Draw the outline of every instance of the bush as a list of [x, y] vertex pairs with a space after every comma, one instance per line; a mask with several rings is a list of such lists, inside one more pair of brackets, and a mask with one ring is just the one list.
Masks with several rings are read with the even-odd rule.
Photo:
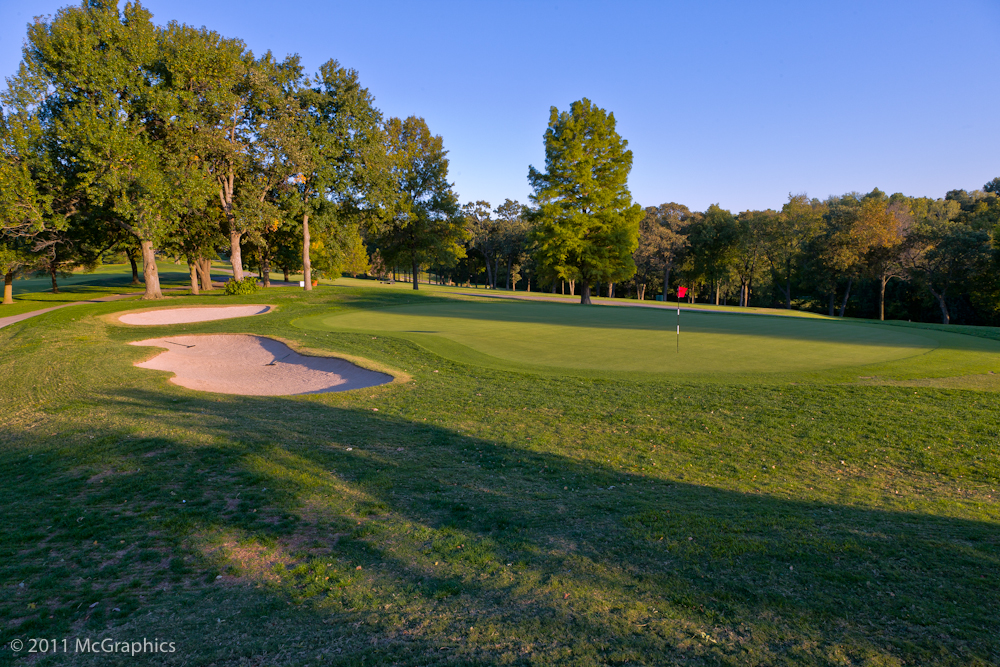
[[254, 294], [258, 291], [259, 287], [256, 276], [247, 276], [242, 280], [237, 280], [234, 278], [229, 279], [225, 286], [225, 295], [247, 295]]

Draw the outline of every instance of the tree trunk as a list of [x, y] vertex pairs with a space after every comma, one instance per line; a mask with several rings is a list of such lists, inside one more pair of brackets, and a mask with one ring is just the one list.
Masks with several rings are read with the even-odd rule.
[[192, 260], [189, 256], [188, 263], [190, 278], [191, 292], [192, 295], [199, 295], [199, 287], [198, 272], [196, 260]]
[[614, 283], [609, 281], [608, 286], [608, 298], [613, 298], [614, 296]]
[[849, 279], [840, 310], [839, 317], [844, 317], [845, 312], [851, 289], [853, 281], [853, 278], [849, 278]]
[[[569, 280], [570, 295], [575, 295], [575, 287], [576, 281], [575, 279], [573, 280]], [[588, 300], [589, 298], [589, 284], [588, 286]], [[588, 302], [589, 304], [589, 299]]]
[[932, 294], [937, 299], [942, 315], [942, 324], [950, 324], [950, 315], [947, 306], [944, 292], [940, 293], [940, 294], [932, 288], [928, 287]]
[[240, 244], [242, 233], [237, 231], [230, 231], [231, 266], [234, 280], [242, 281], [244, 277]]
[[829, 317], [833, 317], [835, 313], [835, 289], [830, 292], [829, 297]]
[[59, 292], [57, 281], [57, 265], [54, 258], [50, 265], [50, 274], [52, 285], [52, 294], [58, 294]]
[[303, 221], [302, 225], [303, 235], [303, 253], [302, 257], [303, 265], [303, 270], [304, 288], [307, 292], [312, 290], [310, 251], [310, 241], [309, 218], [309, 214], [303, 214]]
[[211, 260], [202, 257], [197, 260], [197, 266], [201, 283], [201, 291], [209, 291], [213, 290], [213, 287], [211, 279]]
[[641, 283], [637, 285], [637, 297], [639, 301], [643, 301], [645, 292], [646, 285]]
[[10, 305], [14, 303], [12, 293], [12, 285], [14, 276], [12, 271], [8, 271], [4, 277], [4, 288], [3, 305]]
[[414, 257], [412, 261], [413, 280], [412, 281], [414, 291], [419, 289], [419, 282], [417, 278], [419, 274], [419, 265]]
[[287, 266], [283, 267], [282, 266], [283, 274], [283, 278], [284, 282], [289, 282], [289, 274]]
[[261, 270], [263, 282], [263, 288], [270, 288], [270, 263], [269, 254], [265, 254], [261, 261]]
[[[506, 277], [506, 289], [510, 290], [511, 288], [512, 267], [513, 263], [513, 255], [509, 255], [508, 259]], [[516, 282], [514, 286], [514, 291], [516, 291]]]
[[161, 293], [158, 273], [152, 241], [142, 240], [140, 244], [143, 262], [143, 273], [145, 285], [145, 292], [141, 300], [150, 300], [163, 298]]
[[788, 259], [786, 263], [786, 285], [784, 289], [785, 294], [786, 298], [786, 309], [791, 309], [790, 300], [791, 269], [791, 259]]
[[714, 305], [718, 306], [719, 304], [720, 293], [721, 285], [721, 281], [716, 281], [714, 285]]
[[879, 308], [879, 317], [880, 321], [884, 321], [884, 312], [885, 292], [887, 284], [889, 278], [884, 275], [880, 276], [880, 285]]
[[[581, 305], [591, 305], [590, 285], [588, 281], [581, 281]], [[571, 281], [571, 290], [573, 286], [574, 288], [575, 281]]]
[[486, 287], [487, 289], [494, 284], [492, 271], [491, 267], [491, 263], [488, 257], [486, 257], [485, 265], [486, 271]]
[[133, 251], [128, 251], [127, 254], [131, 265], [132, 273], [132, 285], [137, 286], [141, 284], [138, 273], [138, 269], [136, 261], [134, 256]]

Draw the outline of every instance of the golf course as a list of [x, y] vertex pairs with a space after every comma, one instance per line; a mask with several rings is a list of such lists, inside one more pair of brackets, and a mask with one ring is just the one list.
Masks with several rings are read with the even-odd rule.
[[[749, 314], [693, 309], [676, 309], [511, 300], [510, 293], [341, 279], [310, 291], [278, 286], [247, 296], [167, 292], [163, 300], [75, 304], [0, 328], [0, 501], [5, 523], [0, 548], [0, 608], [4, 643], [0, 664], [159, 665], [1000, 665], [1000, 509], [998, 505], [1000, 329], [833, 318], [758, 308]], [[335, 357], [379, 379], [357, 389], [252, 395], [185, 388], [150, 363], [171, 344], [178, 354], [222, 336], [261, 344], [273, 357], [242, 354], [246, 365], [269, 370], [315, 357]], [[66, 653], [59, 644], [28, 654], [30, 638], [170, 641], [173, 652]], [[153, 310], [247, 306], [225, 319], [166, 324]], [[0, 317], [78, 297], [69, 282], [66, 296], [23, 293]], [[106, 268], [85, 287], [88, 293], [118, 293], [128, 267]]]

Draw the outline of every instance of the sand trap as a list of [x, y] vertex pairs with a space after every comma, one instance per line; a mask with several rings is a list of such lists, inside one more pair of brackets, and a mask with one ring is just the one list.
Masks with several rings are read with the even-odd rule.
[[274, 307], [265, 305], [250, 305], [247, 306], [200, 307], [137, 311], [121, 315], [118, 320], [126, 324], [139, 325], [159, 325], [193, 323], [250, 316], [268, 313]]
[[170, 381], [186, 388], [215, 393], [261, 396], [273, 396], [344, 391], [389, 383], [394, 379], [390, 375], [364, 369], [342, 359], [299, 355], [283, 343], [269, 338], [247, 335], [200, 335], [196, 336], [171, 336], [134, 342], [131, 345], [168, 348], [166, 352], [135, 366], [166, 371], [176, 374]]

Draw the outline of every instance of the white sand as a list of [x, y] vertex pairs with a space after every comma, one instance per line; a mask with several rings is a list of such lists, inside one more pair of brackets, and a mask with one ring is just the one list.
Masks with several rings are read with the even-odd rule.
[[176, 375], [170, 381], [186, 388], [216, 393], [261, 396], [274, 396], [343, 391], [374, 386], [391, 382], [393, 376], [364, 369], [342, 359], [299, 355], [281, 342], [263, 337], [247, 335], [200, 335], [196, 336], [172, 336], [133, 342], [132, 345], [168, 348], [165, 352], [135, 366], [172, 372]]
[[268, 313], [274, 307], [265, 305], [249, 305], [245, 306], [170, 308], [158, 310], [146, 310], [128, 313], [119, 317], [119, 321], [126, 324], [139, 325], [159, 325], [193, 323], [250, 316]]

